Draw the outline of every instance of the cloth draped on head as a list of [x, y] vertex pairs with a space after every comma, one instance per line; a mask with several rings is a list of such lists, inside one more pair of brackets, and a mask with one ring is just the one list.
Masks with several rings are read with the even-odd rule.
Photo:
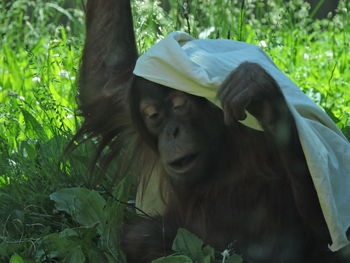
[[[336, 251], [349, 244], [346, 233], [350, 225], [350, 144], [326, 113], [313, 102], [286, 76], [281, 72], [262, 49], [254, 45], [242, 42], [230, 40], [212, 40], [208, 39], [198, 40], [183, 32], [173, 32], [152, 47], [138, 59], [134, 70], [134, 74], [159, 84], [198, 96], [204, 97], [218, 106], [222, 107], [216, 97], [217, 89], [231, 71], [243, 62], [252, 62], [260, 64], [276, 81], [281, 89], [290, 110], [294, 117], [302, 146], [308, 166], [333, 243], [329, 246], [332, 251]], [[256, 119], [250, 115], [242, 123], [252, 128], [261, 129]], [[157, 189], [150, 189], [150, 199], [158, 198]], [[143, 206], [142, 202], [147, 202], [147, 196], [144, 195], [142, 200], [138, 199], [138, 203]], [[161, 212], [161, 208], [153, 207], [152, 214]], [[149, 184], [150, 188], [156, 184]]]

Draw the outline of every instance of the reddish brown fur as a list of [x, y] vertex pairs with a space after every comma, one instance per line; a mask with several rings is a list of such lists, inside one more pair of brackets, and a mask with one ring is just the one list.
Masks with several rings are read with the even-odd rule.
[[[225, 128], [224, 142], [221, 151], [220, 160], [212, 174], [204, 178], [194, 186], [178, 185], [164, 172], [162, 180], [169, 192], [165, 214], [155, 219], [158, 224], [142, 218], [129, 224], [125, 232], [123, 246], [129, 257], [130, 262], [148, 262], [157, 257], [171, 253], [171, 243], [178, 227], [183, 227], [198, 235], [204, 242], [213, 246], [217, 249], [224, 250], [232, 241], [237, 252], [242, 253], [246, 259], [256, 262], [311, 262], [318, 262], [327, 258], [327, 262], [336, 262], [337, 258], [333, 257], [327, 249], [327, 242], [331, 241], [305, 161], [292, 117], [288, 111], [281, 110], [286, 113], [286, 117], [290, 126], [291, 136], [287, 143], [282, 145], [276, 144], [272, 132], [265, 126], [266, 132], [262, 133], [248, 128], [236, 122]], [[230, 77], [235, 77], [244, 66], [250, 71], [255, 70], [258, 77], [262, 73], [260, 68], [250, 64], [244, 64]], [[270, 88], [275, 91], [279, 86], [271, 79]], [[254, 252], [254, 245], [260, 245], [263, 252]], [[215, 119], [207, 119], [208, 123], [215, 125], [219, 122]], [[145, 255], [136, 251], [152, 251]], [[280, 95], [275, 95], [276, 100], [283, 99]], [[144, 232], [144, 238], [136, 233]], [[281, 107], [287, 107], [282, 102]], [[258, 254], [264, 252], [267, 256]], [[140, 118], [136, 121], [142, 122]]]

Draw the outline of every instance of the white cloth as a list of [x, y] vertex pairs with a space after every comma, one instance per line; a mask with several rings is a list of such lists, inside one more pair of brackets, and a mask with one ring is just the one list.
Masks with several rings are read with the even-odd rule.
[[[186, 33], [180, 32], [173, 32], [156, 44], [138, 59], [134, 70], [134, 74], [154, 82], [191, 94], [204, 97], [221, 107], [216, 97], [217, 89], [229, 73], [241, 63], [246, 61], [258, 63], [277, 81], [285, 97], [289, 107], [295, 119], [300, 139], [307, 162], [318, 196], [324, 216], [332, 238], [332, 243], [329, 247], [332, 251], [336, 251], [350, 243], [345, 234], [350, 225], [350, 144], [326, 113], [308, 98], [294, 83], [279, 70], [268, 56], [257, 46], [238, 41], [226, 40], [196, 40]], [[243, 122], [248, 126], [257, 128], [257, 121], [250, 115], [251, 119]]]

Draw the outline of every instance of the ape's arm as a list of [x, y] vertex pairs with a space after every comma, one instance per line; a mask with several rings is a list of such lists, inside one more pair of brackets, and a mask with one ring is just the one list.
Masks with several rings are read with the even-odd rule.
[[218, 96], [224, 109], [225, 121], [228, 124], [246, 118], [245, 110], [247, 110], [258, 119], [265, 131], [266, 136], [276, 145], [288, 173], [288, 178], [290, 182], [296, 205], [302, 218], [314, 231], [322, 243], [330, 243], [330, 236], [320, 206], [316, 191], [313, 184], [299, 139], [297, 130], [294, 119], [288, 107], [280, 88], [274, 79], [259, 65], [255, 63], [246, 62], [243, 63], [229, 75], [220, 88], [218, 92]]
[[119, 127], [114, 127], [115, 123], [125, 123], [119, 119], [124, 115], [123, 102], [129, 81], [132, 77], [132, 72], [137, 59], [137, 51], [134, 34], [131, 11], [130, 0], [90, 0], [87, 2], [86, 27], [86, 35], [79, 77], [79, 91], [78, 98], [79, 108], [85, 120], [80, 132], [77, 137], [82, 134], [104, 135], [109, 136], [112, 130], [115, 131], [122, 129]]
[[[86, 37], [84, 47], [79, 81], [80, 91], [80, 99], [84, 101], [96, 97], [96, 94], [101, 93], [102, 88], [105, 88], [109, 81], [116, 79], [121, 83], [129, 79], [137, 59], [137, 52], [134, 34], [130, 4], [130, 0], [89, 0], [87, 3], [86, 26]], [[116, 87], [107, 87], [111, 89]]]
[[[71, 141], [68, 149], [73, 149], [76, 141], [83, 141], [90, 137], [98, 137], [98, 143], [96, 153], [92, 163], [95, 163], [101, 157], [101, 153], [106, 150], [101, 163], [101, 170], [105, 170], [113, 158], [119, 154], [126, 140], [120, 139], [127, 136], [129, 131], [130, 123], [128, 116], [128, 106], [126, 102], [126, 98], [133, 76], [132, 72], [137, 59], [137, 52], [133, 27], [130, 0], [87, 0], [86, 27], [86, 35], [79, 75], [78, 88], [78, 96], [79, 114], [84, 117], [84, 121], [81, 127]], [[121, 170], [128, 165], [124, 165], [117, 168]], [[119, 170], [120, 174], [125, 174], [125, 172]]]

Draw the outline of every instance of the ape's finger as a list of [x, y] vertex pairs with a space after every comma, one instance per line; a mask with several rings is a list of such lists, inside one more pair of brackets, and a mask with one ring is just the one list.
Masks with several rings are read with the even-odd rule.
[[230, 125], [240, 120], [244, 120], [247, 116], [245, 110], [245, 108], [235, 104], [230, 103], [225, 106], [223, 106], [224, 120], [224, 121], [226, 125]]

